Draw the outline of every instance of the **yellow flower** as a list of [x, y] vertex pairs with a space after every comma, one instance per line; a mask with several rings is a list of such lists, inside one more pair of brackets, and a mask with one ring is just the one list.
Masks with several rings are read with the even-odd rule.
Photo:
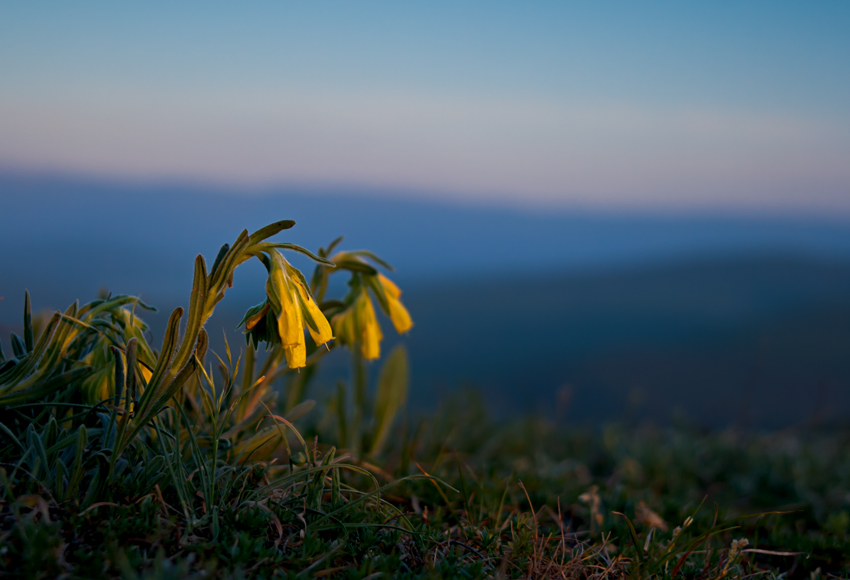
[[380, 358], [380, 342], [383, 337], [371, 300], [365, 290], [358, 293], [351, 307], [332, 318], [334, 330], [339, 338], [346, 344], [352, 346], [359, 343], [363, 358], [369, 360]]
[[397, 332], [401, 334], [407, 332], [413, 326], [413, 322], [408, 311], [400, 301], [401, 291], [394, 283], [383, 275], [379, 273], [376, 278], [383, 288], [387, 301], [389, 309], [388, 315], [396, 329]]
[[348, 297], [349, 307], [332, 318], [333, 329], [340, 340], [351, 348], [358, 343], [364, 359], [376, 359], [380, 357], [380, 343], [383, 337], [368, 288], [374, 294], [385, 313], [389, 316], [396, 330], [400, 333], [408, 331], [413, 325], [410, 315], [400, 300], [401, 292], [393, 282], [381, 274], [361, 274], [355, 280], [352, 297]]
[[[316, 345], [323, 345], [334, 337], [329, 323], [313, 299], [303, 275], [288, 263], [279, 252], [273, 250], [269, 252], [269, 274], [266, 285], [268, 302], [276, 320], [276, 336], [265, 336], [278, 339], [283, 347], [288, 366], [293, 369], [306, 366], [306, 344], [304, 334], [305, 325]], [[243, 321], [246, 325], [246, 331], [253, 330], [269, 311], [269, 305], [250, 310]]]

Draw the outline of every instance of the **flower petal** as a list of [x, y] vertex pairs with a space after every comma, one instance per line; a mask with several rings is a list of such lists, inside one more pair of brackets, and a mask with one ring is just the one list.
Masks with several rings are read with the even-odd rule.
[[398, 333], [402, 334], [408, 331], [413, 326], [413, 322], [408, 311], [400, 301], [394, 296], [388, 295], [389, 312], [389, 316]]
[[284, 351], [288, 366], [291, 368], [303, 368], [306, 364], [306, 346], [303, 339], [303, 333], [301, 334], [302, 342], [291, 346], [285, 346]]
[[278, 316], [278, 330], [282, 344], [286, 347], [293, 346], [304, 342], [303, 329], [303, 322], [300, 305], [297, 300], [294, 290], [290, 289], [289, 291], [281, 295], [281, 311]]
[[358, 297], [355, 304], [355, 310], [357, 327], [360, 335], [361, 349], [362, 354], [365, 359], [376, 359], [380, 357], [380, 343], [383, 337], [380, 327], [377, 320], [372, 302], [368, 294], [364, 291]]
[[301, 284], [297, 282], [299, 297], [309, 316], [316, 328], [307, 323], [307, 327], [316, 345], [322, 345], [334, 338], [332, 329], [325, 316], [318, 307], [306, 288]]
[[397, 299], [401, 296], [401, 291], [395, 283], [379, 272], [377, 275], [379, 281], [388, 295], [393, 297]]

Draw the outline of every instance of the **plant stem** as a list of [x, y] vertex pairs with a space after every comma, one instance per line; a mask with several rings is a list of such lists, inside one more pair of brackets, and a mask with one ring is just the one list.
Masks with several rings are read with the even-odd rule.
[[352, 425], [351, 446], [355, 456], [359, 454], [363, 446], [363, 432], [365, 417], [367, 374], [364, 358], [363, 359], [359, 345], [352, 345], [352, 378], [354, 405], [354, 418]]

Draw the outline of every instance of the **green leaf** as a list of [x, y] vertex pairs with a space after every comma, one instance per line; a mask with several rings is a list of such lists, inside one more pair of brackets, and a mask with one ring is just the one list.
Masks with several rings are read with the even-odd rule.
[[[144, 408], [140, 405], [140, 410], [137, 417], [133, 421], [129, 428], [128, 435], [122, 437], [120, 443], [116, 444], [115, 454], [119, 455], [128, 444], [152, 421], [196, 370], [194, 356], [175, 377], [163, 389], [157, 389], [156, 398], [152, 395], [149, 404]], [[153, 389], [149, 389], [144, 394], [152, 393]]]
[[172, 364], [172, 359], [174, 355], [180, 323], [183, 313], [183, 307], [178, 307], [172, 313], [169, 319], [166, 332], [163, 341], [163, 345], [158, 359], [153, 371], [148, 387], [140, 399], [139, 404], [139, 411], [143, 410], [147, 402], [170, 369]]
[[37, 479], [42, 469], [46, 473], [50, 473], [50, 465], [42, 439], [38, 435], [33, 424], [30, 424], [26, 430], [26, 437], [27, 447], [35, 452], [30, 455], [33, 460], [31, 464], [31, 472]]
[[116, 346], [111, 346], [110, 349], [113, 354], [115, 368], [114, 373], [115, 394], [114, 403], [115, 407], [120, 406], [125, 384], [125, 372], [124, 365], [120, 350]]
[[13, 433], [11, 430], [2, 423], [0, 423], [0, 430], [8, 436], [10, 440], [17, 444], [21, 450], [25, 450], [24, 445], [20, 441]]
[[245, 255], [245, 251], [250, 243], [250, 239], [247, 230], [243, 230], [222, 258], [218, 268], [211, 274], [210, 281], [211, 279], [210, 287], [223, 295], [224, 287], [231, 284], [233, 271], [241, 262], [249, 258], [251, 255]]
[[344, 237], [343, 236], [339, 236], [330, 243], [326, 249], [323, 249], [323, 256], [329, 256], [337, 246], [339, 244], [343, 241]]
[[41, 334], [37, 343], [34, 348], [34, 352], [19, 364], [0, 373], [0, 384], [6, 385], [15, 383], [22, 380], [35, 366], [41, 359], [52, 342], [61, 318], [61, 312], [56, 312], [49, 322], [46, 328]]
[[268, 225], [258, 230], [250, 235], [251, 244], [255, 244], [275, 235], [281, 231], [292, 228], [297, 223], [292, 220], [282, 220]]
[[137, 386], [136, 366], [137, 340], [133, 337], [128, 343], [126, 348], [127, 370], [126, 380], [127, 400], [127, 409], [129, 412], [131, 408], [135, 408], [135, 404], [137, 400]]
[[211, 269], [211, 276], [214, 276], [223, 259], [226, 255], [230, 248], [229, 244], [225, 243], [220, 249], [214, 261], [213, 265]]
[[293, 422], [309, 413], [315, 406], [316, 402], [313, 400], [305, 400], [288, 411], [284, 417], [288, 422]]
[[10, 337], [12, 346], [13, 354], [16, 358], [20, 358], [24, 357], [27, 351], [23, 340], [16, 333], [12, 332]]
[[0, 397], [0, 407], [34, 400], [42, 398], [62, 388], [72, 386], [87, 376], [92, 372], [93, 368], [89, 366], [85, 366], [68, 371], [52, 377], [28, 389], [8, 392]]
[[270, 425], [261, 430], [248, 439], [236, 445], [233, 452], [235, 457], [241, 460], [242, 456], [248, 454], [247, 460], [250, 456], [261, 448], [279, 440], [284, 442], [285, 438], [285, 433], [276, 425]]
[[625, 514], [618, 512], [611, 512], [624, 518], [627, 524], [632, 540], [634, 544], [639, 563], [641, 565], [643, 564], [645, 559], [642, 546], [640, 542], [639, 537], [634, 526], [629, 518]]
[[335, 267], [335, 263], [329, 259], [318, 256], [306, 249], [298, 245], [290, 243], [270, 243], [269, 246], [271, 247], [299, 252], [307, 256], [317, 262], [330, 267]]
[[241, 392], [246, 394], [254, 382], [255, 352], [253, 348], [249, 348], [246, 354], [245, 365], [242, 372]]
[[[307, 505], [318, 511], [321, 511], [321, 499], [324, 492], [324, 482], [326, 474], [322, 471], [317, 471], [314, 475], [311, 483], [308, 487], [307, 500]], [[324, 457], [320, 465], [330, 467], [333, 463], [336, 451], [335, 447], [331, 447]]]
[[[195, 270], [193, 280], [193, 286], [191, 294], [187, 325], [185, 335], [174, 361], [174, 366], [179, 370], [188, 362], [195, 348], [195, 344], [198, 334], [206, 319], [205, 305], [207, 294], [207, 274], [205, 261], [202, 255], [198, 254], [195, 260]], [[173, 367], [170, 373], [174, 375], [177, 371]]]
[[356, 250], [354, 251], [346, 252], [352, 255], [368, 258], [391, 272], [395, 270], [390, 264], [380, 258], [372, 252], [367, 250]]
[[31, 304], [29, 292], [25, 290], [24, 320], [24, 336], [25, 348], [27, 353], [32, 352], [33, 348], [33, 331], [31, 309]]
[[340, 379], [337, 383], [337, 391], [335, 397], [335, 402], [337, 417], [338, 442], [341, 447], [346, 447], [347, 443], [348, 428], [347, 423], [347, 409], [346, 384]]
[[344, 269], [349, 271], [374, 275], [378, 273], [377, 269], [370, 265], [354, 258], [345, 258], [336, 260], [335, 264], [338, 269]]
[[395, 419], [399, 411], [404, 405], [407, 396], [409, 377], [409, 368], [407, 352], [403, 345], [399, 345], [389, 355], [379, 374], [374, 410], [374, 429], [370, 453], [375, 454], [381, 451]]

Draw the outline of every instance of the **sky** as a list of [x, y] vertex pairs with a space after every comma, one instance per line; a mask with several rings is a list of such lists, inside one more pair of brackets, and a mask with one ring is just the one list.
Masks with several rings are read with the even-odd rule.
[[337, 187], [490, 205], [631, 210], [709, 210], [850, 215], [850, 2], [737, 2], [381, 2], [123, 3], [9, 2], [0, 4], [0, 167], [2, 171], [102, 176], [111, 179], [187, 182], [256, 191], [275, 186]]

